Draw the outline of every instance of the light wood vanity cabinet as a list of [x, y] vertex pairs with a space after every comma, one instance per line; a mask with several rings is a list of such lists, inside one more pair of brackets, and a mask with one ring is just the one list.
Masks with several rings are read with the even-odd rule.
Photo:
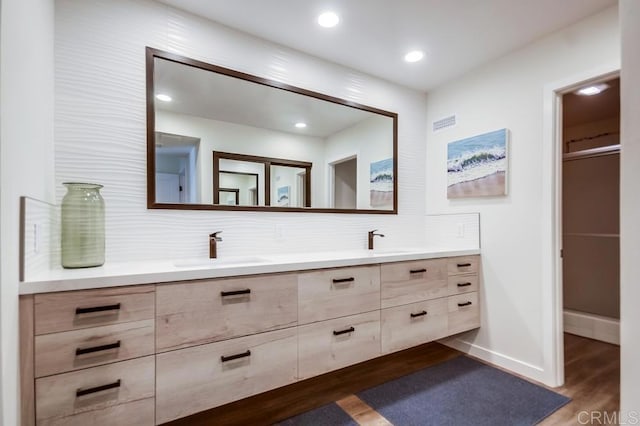
[[479, 255], [264, 275], [21, 296], [22, 425], [150, 425], [159, 424], [389, 353], [479, 327], [480, 317], [478, 294]]

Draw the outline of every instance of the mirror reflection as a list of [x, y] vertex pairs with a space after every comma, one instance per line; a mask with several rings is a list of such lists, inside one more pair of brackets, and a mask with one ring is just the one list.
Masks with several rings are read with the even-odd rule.
[[396, 162], [397, 115], [226, 69], [148, 48], [147, 53], [147, 93], [149, 134], [149, 207], [165, 208], [258, 209], [336, 211], [395, 212], [397, 195]]

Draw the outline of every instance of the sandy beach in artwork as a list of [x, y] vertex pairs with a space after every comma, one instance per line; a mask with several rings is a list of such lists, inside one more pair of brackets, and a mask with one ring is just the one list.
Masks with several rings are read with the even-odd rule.
[[448, 198], [460, 198], [474, 196], [494, 196], [505, 195], [505, 171], [500, 171], [487, 176], [469, 181], [465, 181], [448, 186], [447, 191]]
[[393, 207], [393, 191], [386, 191], [370, 190], [370, 203], [372, 208]]

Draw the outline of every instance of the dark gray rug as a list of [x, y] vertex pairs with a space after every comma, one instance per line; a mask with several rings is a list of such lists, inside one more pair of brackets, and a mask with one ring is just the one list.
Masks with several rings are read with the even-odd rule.
[[356, 395], [396, 426], [426, 426], [431, 425], [450, 426], [499, 426], [534, 425], [570, 401], [571, 399], [464, 356], [461, 356], [440, 364], [363, 391]]
[[276, 424], [276, 426], [359, 426], [356, 422], [338, 406], [334, 402], [288, 419]]

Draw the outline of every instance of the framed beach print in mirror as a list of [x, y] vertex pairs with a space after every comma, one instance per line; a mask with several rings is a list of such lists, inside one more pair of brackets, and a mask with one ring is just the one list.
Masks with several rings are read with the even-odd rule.
[[148, 208], [181, 209], [366, 213], [396, 214], [398, 193], [397, 170], [397, 114], [391, 112], [341, 99], [155, 49], [147, 48], [147, 188]]

